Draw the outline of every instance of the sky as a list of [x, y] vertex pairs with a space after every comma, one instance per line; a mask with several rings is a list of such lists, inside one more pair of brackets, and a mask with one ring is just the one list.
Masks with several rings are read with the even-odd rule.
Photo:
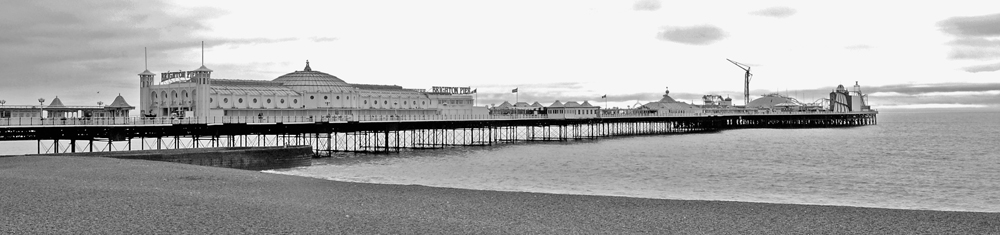
[[204, 41], [204, 66], [214, 70], [213, 78], [267, 80], [303, 68], [307, 59], [313, 69], [329, 73], [353, 84], [398, 84], [406, 88], [430, 89], [433, 85], [477, 88], [477, 104], [486, 105], [516, 100], [548, 104], [554, 101], [589, 101], [596, 105], [621, 107], [658, 100], [668, 86], [673, 98], [698, 104], [703, 94], [730, 96], [736, 104], [743, 104], [743, 70], [725, 60], [730, 59], [749, 65], [754, 75], [750, 85], [751, 98], [776, 91], [809, 102], [825, 97], [835, 86], [860, 84], [873, 108], [1000, 108], [1000, 3], [988, 1], [773, 1], [558, 0], [450, 1], [435, 0], [321, 1], [210, 1], [200, 0], [104, 1], [12, 1], [4, 1], [0, 14], [0, 97], [10, 104], [34, 104], [39, 97], [49, 101], [57, 95], [66, 105], [96, 105], [99, 100], [109, 104], [119, 93], [132, 105], [138, 104], [138, 74], [146, 68], [155, 73], [197, 69], [202, 63], [201, 45]]

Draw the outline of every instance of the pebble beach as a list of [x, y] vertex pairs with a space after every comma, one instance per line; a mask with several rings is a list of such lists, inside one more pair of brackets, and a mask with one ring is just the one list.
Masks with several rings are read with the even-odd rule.
[[382, 234], [386, 233], [421, 234], [607, 234], [636, 233], [659, 234], [914, 234], [1000, 234], [1000, 213], [961, 212], [716, 201], [674, 200], [470, 190], [409, 185], [389, 185], [343, 182], [242, 170], [140, 160], [129, 160], [95, 157], [37, 156], [0, 157], [0, 219], [3, 223], [0, 233], [28, 234], [79, 233], [121, 234], [128, 233], [224, 233]]

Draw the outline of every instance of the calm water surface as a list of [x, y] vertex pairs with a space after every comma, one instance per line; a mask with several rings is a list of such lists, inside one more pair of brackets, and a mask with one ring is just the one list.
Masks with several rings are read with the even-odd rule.
[[652, 198], [739, 201], [961, 211], [1000, 212], [1000, 113], [994, 110], [919, 110], [915, 111], [885, 111], [880, 114], [878, 125], [852, 128], [804, 129], [755, 129], [733, 130], [715, 133], [611, 138], [591, 141], [538, 142], [487, 147], [472, 147], [415, 151], [385, 155], [351, 155], [347, 157], [318, 159], [310, 167], [276, 170], [271, 172], [343, 181], [391, 184], [409, 184], [472, 189], [570, 194], [605, 195]]

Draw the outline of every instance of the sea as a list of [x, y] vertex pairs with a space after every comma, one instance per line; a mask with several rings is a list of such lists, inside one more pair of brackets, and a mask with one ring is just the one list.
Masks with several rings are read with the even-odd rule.
[[[953, 211], [1000, 212], [1000, 109], [901, 109], [880, 111], [877, 125], [841, 128], [775, 129], [739, 129], [711, 133], [634, 136], [558, 142], [525, 142], [478, 147], [459, 147], [431, 150], [414, 150], [388, 154], [339, 154], [334, 157], [313, 159], [312, 166], [287, 169], [268, 170], [264, 172], [342, 181], [382, 184], [418, 185], [466, 189], [667, 199], [756, 202]], [[39, 151], [35, 141], [0, 141], [0, 155], [31, 154]], [[143, 143], [132, 143], [136, 148]]]
[[1000, 109], [916, 109], [880, 111], [877, 125], [844, 128], [776, 129], [749, 129], [729, 130], [712, 133], [619, 137], [594, 140], [558, 142], [529, 142], [481, 147], [461, 147], [432, 150], [416, 150], [393, 154], [345, 154], [329, 158], [315, 159], [312, 166], [288, 169], [271, 170], [266, 172], [341, 181], [384, 184], [418, 185], [466, 189], [666, 199], [753, 202], [953, 211], [1000, 212]]

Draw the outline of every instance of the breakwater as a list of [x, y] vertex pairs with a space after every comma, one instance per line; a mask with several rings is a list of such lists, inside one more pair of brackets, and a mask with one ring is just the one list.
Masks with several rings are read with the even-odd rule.
[[134, 159], [171, 162], [207, 166], [252, 170], [262, 170], [309, 166], [313, 153], [310, 146], [280, 146], [276, 147], [233, 147], [178, 149], [145, 150], [104, 152], [89, 152], [54, 154], [46, 154], [44, 155], [62, 156], [105, 157], [123, 159]]

